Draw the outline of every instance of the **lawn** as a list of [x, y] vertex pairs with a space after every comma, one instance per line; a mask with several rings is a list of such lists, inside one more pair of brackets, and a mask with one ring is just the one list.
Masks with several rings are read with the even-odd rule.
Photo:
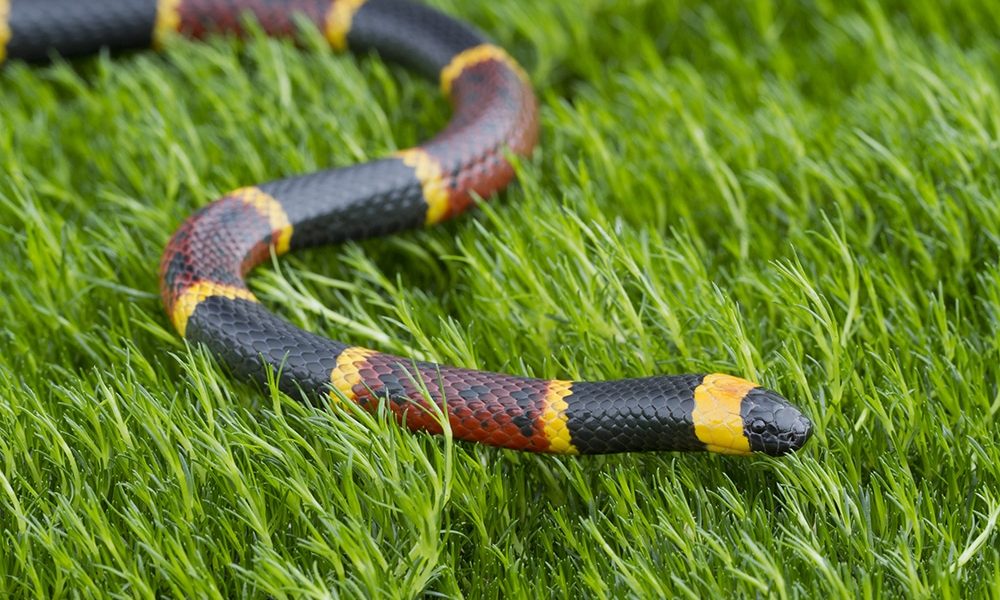
[[523, 597], [980, 597], [1000, 590], [1000, 48], [1000, 15], [986, 1], [587, 1], [435, 3], [486, 30], [526, 66], [542, 103], [541, 149], [519, 168], [520, 183], [484, 209], [434, 229], [292, 255], [254, 273], [251, 285], [263, 302], [309, 330], [392, 353], [523, 375], [586, 379], [722, 370], [779, 390], [814, 419], [816, 433], [802, 452], [782, 458], [673, 454], [571, 458], [525, 455], [408, 433], [383, 415], [314, 406], [234, 380], [200, 348], [186, 346], [172, 331], [158, 297], [157, 264], [166, 240], [186, 215], [231, 188], [328, 166], [354, 164], [417, 143], [444, 125], [449, 113], [434, 84], [379, 61], [265, 39], [172, 43], [165, 54], [145, 52], [39, 66], [8, 65], [0, 78], [0, 596], [234, 597], [412, 596]]

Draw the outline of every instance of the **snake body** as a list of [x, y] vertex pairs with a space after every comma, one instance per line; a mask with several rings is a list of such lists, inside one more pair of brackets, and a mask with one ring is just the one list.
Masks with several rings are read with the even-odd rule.
[[437, 223], [466, 211], [476, 197], [489, 198], [513, 180], [514, 172], [508, 156], [529, 156], [537, 140], [537, 103], [524, 70], [506, 53], [469, 26], [428, 7], [402, 0], [0, 0], [0, 59], [44, 60], [53, 53], [72, 57], [100, 50], [158, 46], [175, 33], [197, 38], [212, 34], [241, 35], [249, 16], [269, 35], [297, 37], [303, 24], [315, 25], [334, 48], [372, 51], [439, 81], [454, 110], [445, 130], [421, 145], [372, 162], [306, 174], [234, 190], [189, 217], [169, 240], [160, 265], [162, 299], [173, 325], [185, 339], [207, 346], [236, 376], [264, 382], [269, 368], [278, 374], [279, 388], [291, 394], [308, 394], [330, 402], [353, 401], [371, 409], [384, 401], [399, 420], [411, 429], [442, 432], [441, 409], [457, 439], [532, 452], [590, 454], [630, 451], [707, 450], [732, 454], [760, 452], [776, 455], [799, 449], [811, 433], [811, 422], [777, 393], [726, 374], [693, 374], [595, 382], [544, 380], [452, 367], [398, 357], [317, 336], [295, 326], [264, 308], [246, 286], [245, 274], [271, 256], [299, 248], [365, 238]]

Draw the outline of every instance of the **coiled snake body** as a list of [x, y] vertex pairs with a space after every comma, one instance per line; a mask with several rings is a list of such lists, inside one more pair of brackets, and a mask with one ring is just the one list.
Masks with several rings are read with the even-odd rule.
[[757, 451], [780, 455], [799, 448], [810, 436], [811, 422], [777, 394], [740, 378], [722, 374], [661, 376], [602, 382], [578, 382], [525, 378], [414, 361], [326, 339], [300, 329], [265, 309], [245, 285], [244, 274], [275, 253], [385, 234], [439, 222], [467, 210], [475, 196], [488, 198], [507, 185], [515, 175], [507, 154], [528, 156], [537, 141], [537, 104], [525, 73], [508, 54], [466, 25], [425, 6], [401, 0], [0, 0], [0, 59], [43, 60], [54, 52], [67, 56], [90, 53], [102, 47], [115, 49], [158, 45], [175, 33], [198, 38], [213, 33], [241, 34], [249, 15], [271, 36], [295, 36], [302, 22], [311, 22], [335, 48], [371, 50], [438, 80], [454, 109], [447, 128], [426, 143], [373, 162], [307, 174], [235, 190], [203, 208], [184, 223], [168, 243], [160, 265], [162, 297], [170, 318], [181, 335], [208, 348], [238, 376], [264, 381], [268, 366], [278, 372], [280, 388], [292, 394], [305, 393], [374, 407], [382, 400], [410, 428], [440, 433], [442, 426], [429, 402], [445, 410], [455, 438], [525, 451], [580, 454], [657, 450], [706, 450], [735, 454]]

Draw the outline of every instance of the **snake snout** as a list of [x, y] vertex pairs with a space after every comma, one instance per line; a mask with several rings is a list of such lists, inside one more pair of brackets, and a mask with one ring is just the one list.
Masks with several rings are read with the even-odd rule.
[[744, 399], [741, 411], [744, 423], [744, 432], [749, 441], [751, 450], [777, 456], [796, 451], [806, 443], [812, 434], [812, 423], [803, 413], [778, 394], [765, 388], [756, 388], [748, 393]]

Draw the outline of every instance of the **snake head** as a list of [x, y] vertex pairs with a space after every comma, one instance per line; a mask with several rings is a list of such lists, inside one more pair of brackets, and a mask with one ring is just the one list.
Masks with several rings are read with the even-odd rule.
[[757, 387], [749, 391], [742, 399], [740, 410], [744, 426], [744, 434], [749, 442], [750, 450], [776, 456], [795, 451], [802, 447], [810, 437], [812, 432], [812, 424], [810, 420], [780, 395], [766, 388]]
[[782, 455], [796, 450], [803, 446], [810, 436], [812, 426], [810, 421], [796, 408], [777, 393], [745, 379], [721, 373], [714, 373], [703, 376], [693, 391], [694, 408], [691, 414], [695, 434], [706, 450], [719, 453], [744, 455], [756, 452], [772, 455]]

